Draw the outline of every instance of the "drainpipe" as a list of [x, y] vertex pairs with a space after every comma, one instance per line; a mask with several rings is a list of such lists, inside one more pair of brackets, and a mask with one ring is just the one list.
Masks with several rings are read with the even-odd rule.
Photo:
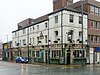
[[49, 42], [50, 42], [49, 39], [49, 18], [48, 21], [48, 53], [47, 51], [48, 55], [48, 64], [50, 64], [50, 53]]

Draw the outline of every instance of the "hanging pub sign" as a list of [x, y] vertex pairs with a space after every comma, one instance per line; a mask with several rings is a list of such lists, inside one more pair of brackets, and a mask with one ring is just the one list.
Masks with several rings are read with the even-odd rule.
[[41, 31], [40, 35], [40, 39], [44, 39], [43, 33]]

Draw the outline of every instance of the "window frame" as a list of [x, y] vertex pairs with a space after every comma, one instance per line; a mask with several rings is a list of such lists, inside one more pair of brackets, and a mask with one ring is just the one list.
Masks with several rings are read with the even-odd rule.
[[46, 29], [48, 26], [46, 21], [45, 26]]
[[24, 38], [23, 40], [23, 45], [27, 44], [26, 43], [26, 40]]
[[90, 14], [94, 15], [95, 9], [96, 8], [92, 5], [90, 5]]
[[32, 38], [33, 40], [33, 45], [34, 43], [34, 37]]
[[74, 22], [74, 16], [75, 15], [71, 14], [69, 16], [69, 22], [72, 23]]
[[94, 29], [95, 22], [92, 20], [90, 20], [90, 28], [93, 29]]
[[98, 13], [99, 9], [98, 7], [95, 7], [95, 15], [98, 16], [99, 15], [99, 11]]
[[56, 15], [55, 18], [55, 24], [58, 23], [58, 15]]
[[30, 34], [32, 31], [31, 26], [30, 28]]
[[51, 53], [51, 58], [55, 59], [59, 59], [61, 55], [61, 50], [52, 50]]
[[90, 37], [90, 41], [92, 44], [94, 40], [94, 36], [92, 34]]
[[39, 25], [37, 25], [37, 30], [39, 30]]
[[47, 35], [45, 35], [45, 43], [47, 43]]
[[[73, 53], [74, 58], [82, 58], [82, 51], [80, 50], [74, 50]], [[83, 57], [84, 55], [84, 50], [83, 52]]]
[[98, 14], [100, 17], [100, 7], [98, 10]]
[[79, 41], [82, 41], [82, 31], [79, 31]]
[[30, 42], [28, 43], [32, 44], [32, 39], [30, 37]]
[[26, 34], [26, 29], [23, 29], [23, 34]]
[[82, 24], [82, 16], [79, 16], [79, 24]]
[[39, 37], [37, 37], [37, 44], [39, 44]]

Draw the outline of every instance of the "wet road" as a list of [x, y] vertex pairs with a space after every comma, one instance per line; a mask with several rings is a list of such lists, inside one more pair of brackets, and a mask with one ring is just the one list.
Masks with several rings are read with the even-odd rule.
[[54, 66], [48, 66], [38, 65], [26, 64], [12, 63], [8, 62], [4, 62], [0, 61], [0, 75], [100, 75], [100, 66], [92, 66], [82, 67], [84, 68], [80, 67], [76, 68], [72, 67], [71, 68], [64, 66], [66, 67], [59, 66], [61, 67], [57, 67], [53, 65]]

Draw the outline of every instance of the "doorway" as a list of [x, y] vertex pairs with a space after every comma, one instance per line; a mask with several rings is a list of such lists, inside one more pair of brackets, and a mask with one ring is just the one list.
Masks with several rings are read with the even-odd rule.
[[46, 49], [45, 54], [45, 62], [48, 63], [48, 53]]
[[13, 61], [13, 52], [11, 50], [11, 61]]
[[70, 53], [68, 51], [67, 56], [67, 65], [70, 65]]

